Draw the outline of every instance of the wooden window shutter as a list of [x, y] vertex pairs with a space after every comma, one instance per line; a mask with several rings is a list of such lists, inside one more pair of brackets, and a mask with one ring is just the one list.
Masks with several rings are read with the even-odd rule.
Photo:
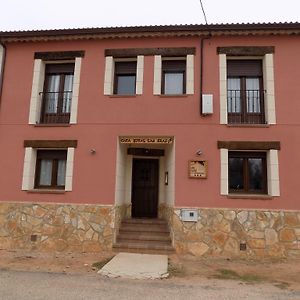
[[74, 70], [75, 64], [73, 63], [69, 64], [46, 64], [46, 74], [66, 73], [74, 73]]
[[136, 61], [132, 61], [134, 62], [116, 62], [115, 65], [115, 70], [116, 74], [136, 73], [137, 64]]
[[262, 76], [263, 72], [262, 71], [262, 61], [260, 60], [227, 60], [227, 76], [233, 77], [248, 76], [256, 76], [254, 77]]
[[186, 61], [184, 60], [164, 60], [166, 61], [162, 61], [162, 69], [165, 71], [184, 71], [186, 68]]

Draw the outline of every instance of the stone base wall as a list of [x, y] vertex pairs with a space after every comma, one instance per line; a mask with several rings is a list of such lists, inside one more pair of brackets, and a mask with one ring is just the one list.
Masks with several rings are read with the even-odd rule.
[[[180, 214], [180, 208], [176, 208], [160, 205], [159, 210], [159, 217], [168, 221], [173, 245], [178, 254], [191, 254], [197, 256], [209, 255], [214, 256], [258, 257], [283, 257], [300, 256], [300, 211], [240, 210], [220, 209], [197, 209], [198, 215], [198, 222], [182, 222]], [[122, 219], [130, 216], [130, 205], [115, 206], [28, 203], [13, 203], [1, 202], [0, 207], [0, 249], [20, 249], [46, 251], [96, 252], [111, 249]]]
[[0, 248], [5, 249], [21, 249], [47, 251], [64, 251], [87, 252], [94, 252], [111, 249], [115, 230], [115, 223], [116, 209], [112, 206], [90, 205], [49, 204], [17, 203], [8, 203], [2, 202], [0, 205]]
[[191, 254], [197, 256], [208, 255], [248, 257], [285, 257], [296, 256], [300, 257], [300, 212], [292, 211], [243, 210], [215, 209], [197, 209], [198, 213], [198, 222], [182, 222], [180, 215], [180, 208], [164, 208], [164, 216], [168, 221], [171, 228], [173, 243], [177, 253], [182, 254]]
[[175, 239], [174, 237], [173, 222], [174, 208], [166, 205], [164, 204], [160, 204], [159, 207], [159, 218], [166, 220], [168, 224], [170, 231], [170, 233], [173, 245], [174, 247], [174, 243]]
[[128, 205], [124, 204], [126, 205], [115, 206], [115, 213], [114, 236], [113, 240], [115, 243], [117, 237], [122, 220], [126, 218], [130, 218], [131, 212], [131, 205]]

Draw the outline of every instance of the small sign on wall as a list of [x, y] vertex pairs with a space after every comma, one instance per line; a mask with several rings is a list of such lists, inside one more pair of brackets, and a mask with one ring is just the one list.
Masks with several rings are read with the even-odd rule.
[[190, 159], [188, 168], [189, 172], [189, 178], [194, 178], [203, 179], [207, 178], [207, 161], [201, 160], [191, 160]]

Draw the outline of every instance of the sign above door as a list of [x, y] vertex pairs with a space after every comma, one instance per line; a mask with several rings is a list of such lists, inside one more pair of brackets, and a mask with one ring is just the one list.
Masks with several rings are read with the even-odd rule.
[[150, 136], [145, 136], [147, 137], [141, 136], [120, 136], [119, 139], [121, 144], [172, 144], [173, 142], [173, 137], [169, 137], [163, 136], [164, 137]]

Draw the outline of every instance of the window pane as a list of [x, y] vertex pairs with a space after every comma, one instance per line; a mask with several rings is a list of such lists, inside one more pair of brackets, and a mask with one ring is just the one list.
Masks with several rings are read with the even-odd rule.
[[66, 160], [58, 160], [57, 178], [57, 186], [65, 186], [66, 167]]
[[64, 89], [63, 102], [62, 112], [65, 113], [70, 113], [71, 107], [72, 94], [73, 82], [73, 78], [74, 76], [70, 74], [71, 75], [65, 75]]
[[240, 79], [238, 78], [228, 78], [227, 83], [227, 90], [228, 108], [228, 112], [231, 113], [240, 113], [241, 111], [241, 102], [240, 93], [241, 95], [240, 88], [241, 84], [240, 83]]
[[260, 93], [259, 78], [246, 78], [246, 86], [247, 106], [247, 112], [250, 113], [260, 113]]
[[124, 95], [133, 95], [135, 94], [136, 76], [134, 75], [118, 75], [116, 85], [117, 83], [117, 94]]
[[244, 159], [242, 158], [229, 158], [229, 189], [238, 191], [240, 190], [244, 190], [244, 186], [243, 163]]
[[165, 73], [164, 76], [164, 94], [183, 94], [183, 73]]
[[48, 113], [56, 113], [57, 111], [58, 96], [60, 81], [60, 75], [49, 75], [48, 77], [47, 88], [45, 96], [45, 112]]
[[248, 166], [249, 186], [249, 190], [253, 190], [262, 191], [263, 189], [263, 160], [260, 158], [249, 158], [248, 161]]
[[52, 172], [52, 160], [48, 160], [42, 159], [40, 165], [40, 174], [39, 185], [44, 186], [51, 186]]

